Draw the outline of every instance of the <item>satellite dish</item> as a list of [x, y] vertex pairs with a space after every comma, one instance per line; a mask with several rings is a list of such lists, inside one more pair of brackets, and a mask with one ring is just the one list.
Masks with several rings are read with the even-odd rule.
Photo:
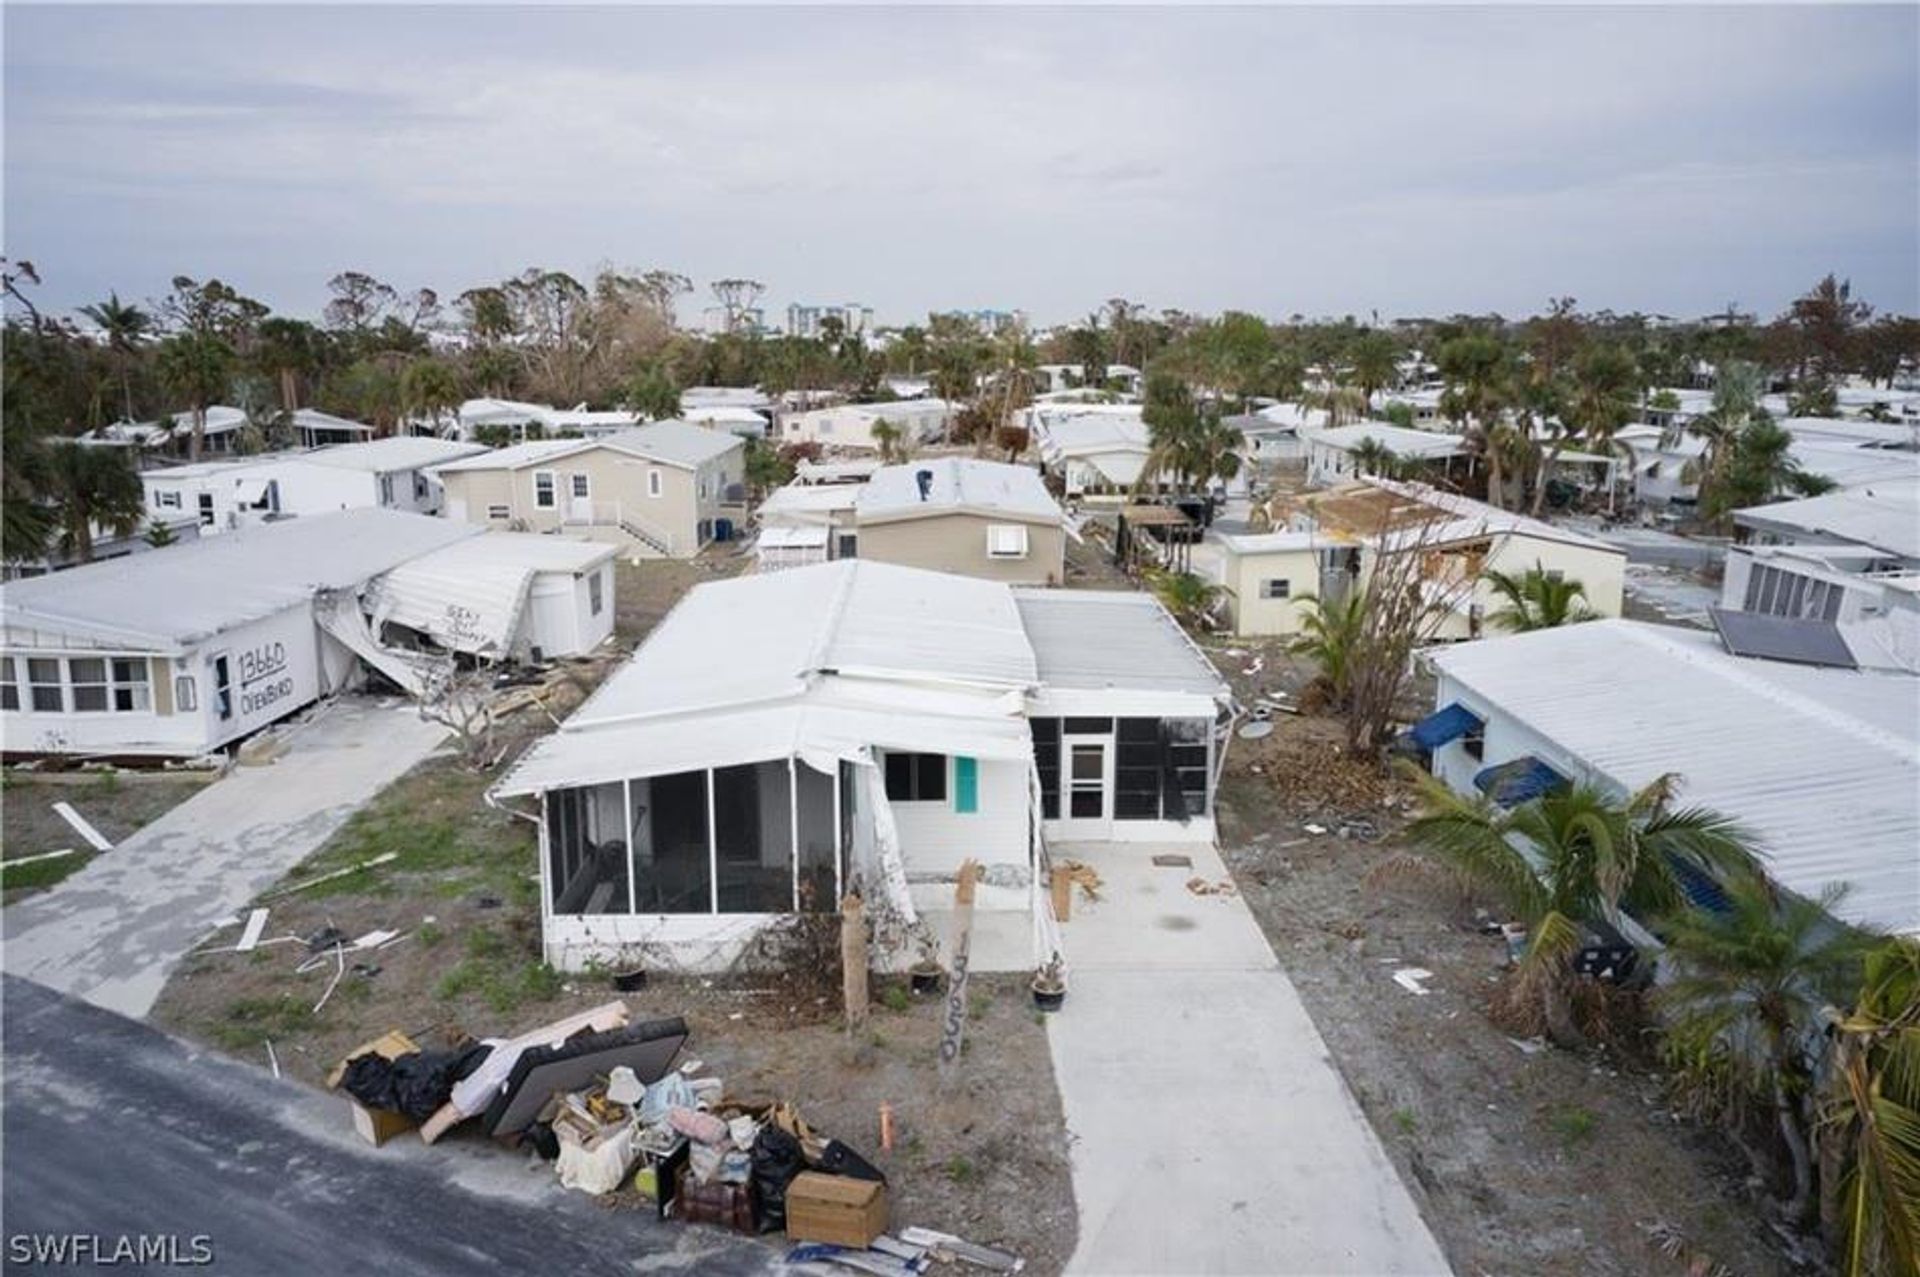
[[1261, 739], [1271, 735], [1274, 729], [1274, 725], [1271, 721], [1257, 720], [1244, 724], [1238, 731], [1238, 736], [1243, 739], [1254, 740]]

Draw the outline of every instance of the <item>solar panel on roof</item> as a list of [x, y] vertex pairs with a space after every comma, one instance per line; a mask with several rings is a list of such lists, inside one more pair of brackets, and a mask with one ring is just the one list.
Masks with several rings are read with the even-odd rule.
[[1858, 664], [1835, 622], [1808, 618], [1785, 617], [1716, 608], [1707, 609], [1727, 651], [1736, 656], [1760, 658], [1808, 665], [1852, 669]]

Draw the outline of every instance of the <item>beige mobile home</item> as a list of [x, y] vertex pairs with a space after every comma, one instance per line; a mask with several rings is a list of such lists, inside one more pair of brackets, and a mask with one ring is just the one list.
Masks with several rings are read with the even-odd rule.
[[744, 442], [733, 434], [676, 421], [663, 421], [590, 439], [565, 439], [531, 442], [451, 463], [436, 470], [446, 490], [445, 512], [452, 518], [496, 529], [541, 532], [565, 530], [614, 544], [645, 557], [691, 558], [712, 541], [732, 538], [738, 488], [744, 480]]

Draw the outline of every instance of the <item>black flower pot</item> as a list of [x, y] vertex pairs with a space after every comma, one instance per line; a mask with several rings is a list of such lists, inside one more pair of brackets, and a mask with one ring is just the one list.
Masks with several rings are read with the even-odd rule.
[[930, 968], [914, 968], [909, 971], [910, 988], [912, 993], [919, 996], [929, 996], [938, 992], [943, 974], [937, 966]]
[[1066, 988], [1048, 989], [1035, 984], [1030, 987], [1035, 1007], [1043, 1012], [1053, 1012], [1062, 1009], [1066, 995]]

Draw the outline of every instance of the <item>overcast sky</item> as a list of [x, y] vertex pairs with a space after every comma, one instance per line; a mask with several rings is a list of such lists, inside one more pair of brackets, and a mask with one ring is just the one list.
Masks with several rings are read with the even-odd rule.
[[56, 309], [105, 295], [156, 296], [175, 273], [220, 277], [284, 310], [316, 312], [329, 275], [347, 267], [449, 295], [536, 264], [587, 274], [600, 264], [678, 269], [701, 282], [736, 274], [764, 280], [776, 315], [788, 301], [865, 301], [883, 322], [907, 322], [936, 307], [1024, 308], [1040, 323], [1071, 319], [1118, 294], [1158, 307], [1312, 314], [1530, 313], [1562, 294], [1584, 307], [1697, 315], [1735, 301], [1769, 315], [1831, 269], [1883, 309], [1920, 309], [1920, 8], [1092, 10], [340, 8], [42, 9], [7, 3], [5, 22], [5, 253], [35, 262]]

